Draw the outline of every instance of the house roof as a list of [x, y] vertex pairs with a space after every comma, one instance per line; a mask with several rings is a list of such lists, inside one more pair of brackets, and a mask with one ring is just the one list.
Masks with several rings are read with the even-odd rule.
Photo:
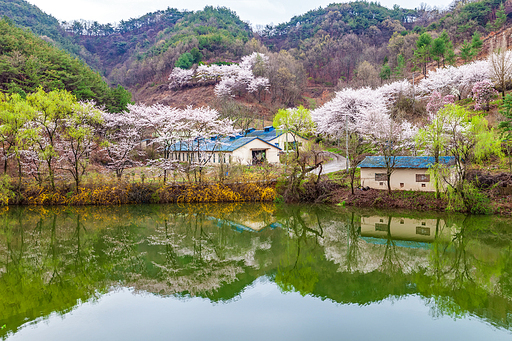
[[[430, 166], [434, 164], [436, 158], [428, 156], [397, 156], [396, 159], [396, 163], [394, 168], [406, 168], [421, 169], [430, 168]], [[385, 157], [383, 156], [368, 156], [360, 163], [359, 167], [364, 168], [386, 168]], [[439, 163], [443, 165], [449, 166], [455, 164], [455, 158], [452, 156], [440, 156], [439, 159]]]
[[227, 137], [213, 140], [211, 139], [197, 139], [193, 141], [181, 141], [174, 144], [170, 146], [171, 151], [179, 151], [183, 152], [194, 151], [198, 151], [197, 143], [199, 143], [199, 151], [212, 152], [212, 151], [219, 152], [231, 152], [238, 149], [243, 146], [255, 140], [259, 140], [271, 146], [280, 150], [282, 149], [275, 145], [268, 142], [258, 137], [247, 137], [237, 136], [233, 138]]
[[257, 130], [249, 129], [245, 135], [247, 137], [257, 137], [268, 142], [283, 134], [282, 130], [278, 132], [276, 129], [270, 126], [269, 127], [265, 127], [264, 130]]
[[[276, 130], [273, 126], [268, 126], [261, 130], [256, 130], [253, 128], [248, 129], [245, 135], [247, 137], [258, 137], [263, 140], [269, 142], [280, 136], [284, 134], [284, 131], [280, 130]], [[289, 132], [298, 136], [299, 136], [304, 139], [308, 139], [291, 131]]]

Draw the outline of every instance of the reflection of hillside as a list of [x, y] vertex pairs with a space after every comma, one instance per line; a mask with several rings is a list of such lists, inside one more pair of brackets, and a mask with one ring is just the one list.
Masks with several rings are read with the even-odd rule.
[[[264, 275], [276, 282], [283, 291], [295, 291], [345, 304], [367, 304], [388, 298], [413, 294], [422, 295], [433, 314], [459, 316], [472, 314], [500, 327], [510, 328], [512, 319], [512, 235], [506, 221], [470, 217], [457, 220], [430, 218], [362, 217], [355, 212], [339, 211], [326, 207], [287, 206], [230, 204], [226, 205], [175, 205], [99, 208], [11, 209], [0, 216], [0, 321], [7, 321], [8, 332], [14, 332], [27, 321], [32, 321], [55, 312], [61, 314], [72, 310], [78, 302], [90, 300], [111, 286], [126, 286], [160, 295], [199, 296], [215, 301], [230, 301], [258, 278]], [[279, 228], [257, 228], [279, 223]], [[247, 233], [247, 229], [260, 231], [256, 233]], [[244, 225], [239, 231], [234, 224]], [[429, 247], [410, 247], [422, 244]]]

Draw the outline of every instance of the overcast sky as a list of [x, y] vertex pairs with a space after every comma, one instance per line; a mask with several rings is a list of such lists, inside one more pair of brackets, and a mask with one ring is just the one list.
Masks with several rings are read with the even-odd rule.
[[[93, 20], [102, 23], [112, 23], [132, 18], [136, 18], [153, 11], [166, 9], [167, 7], [191, 10], [198, 10], [207, 5], [220, 6], [225, 6], [235, 11], [243, 21], [248, 21], [254, 25], [264, 25], [272, 23], [276, 24], [288, 21], [293, 16], [302, 14], [310, 10], [320, 7], [324, 7], [333, 2], [348, 2], [340, 0], [225, 0], [190, 0], [186, 1], [168, 0], [27, 0], [48, 14], [52, 15], [58, 19], [69, 21], [77, 19]], [[422, 0], [380, 0], [381, 5], [391, 8], [395, 3], [406, 8], [415, 8], [422, 2], [441, 8], [448, 6], [451, 1], [435, 0], [426, 1]]]

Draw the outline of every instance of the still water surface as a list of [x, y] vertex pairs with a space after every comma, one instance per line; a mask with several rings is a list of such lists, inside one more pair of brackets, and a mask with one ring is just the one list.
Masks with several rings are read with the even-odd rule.
[[512, 220], [499, 217], [468, 217], [460, 215], [437, 215], [408, 212], [356, 211], [324, 206], [294, 206], [267, 204], [217, 204], [213, 205], [173, 205], [67, 208], [12, 208], [0, 212], [0, 325], [1, 340], [384, 340], [512, 340]]

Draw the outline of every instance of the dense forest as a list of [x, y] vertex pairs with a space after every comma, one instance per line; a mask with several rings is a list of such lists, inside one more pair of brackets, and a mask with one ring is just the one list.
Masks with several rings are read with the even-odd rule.
[[59, 49], [44, 41], [35, 37], [32, 33], [16, 27], [7, 19], [2, 19], [0, 23], [0, 89], [7, 93], [17, 93], [24, 97], [29, 93], [35, 92], [40, 88], [46, 91], [65, 89], [71, 92], [80, 100], [94, 100], [97, 104], [105, 106], [107, 110], [117, 112], [124, 110], [132, 96], [121, 86], [110, 88], [98, 73], [93, 71], [82, 61], [73, 57], [63, 50]]

